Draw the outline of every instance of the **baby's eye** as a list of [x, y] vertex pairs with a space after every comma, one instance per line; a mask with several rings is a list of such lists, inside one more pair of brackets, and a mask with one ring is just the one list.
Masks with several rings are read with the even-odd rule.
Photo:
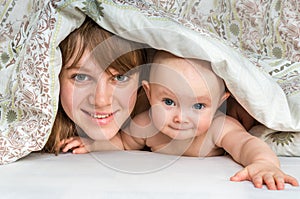
[[82, 74], [76, 74], [76, 76], [75, 74], [73, 78], [75, 79], [75, 81], [81, 82], [86, 81], [90, 79], [88, 75]]
[[175, 102], [172, 100], [168, 98], [165, 98], [164, 100], [163, 98], [163, 102], [168, 106], [175, 106]]
[[193, 105], [193, 108], [199, 110], [204, 108], [205, 107], [204, 104], [198, 103], [197, 103]]
[[119, 82], [124, 82], [128, 81], [129, 77], [125, 75], [122, 75], [118, 74], [120, 75], [116, 75], [114, 76], [114, 80], [115, 80]]

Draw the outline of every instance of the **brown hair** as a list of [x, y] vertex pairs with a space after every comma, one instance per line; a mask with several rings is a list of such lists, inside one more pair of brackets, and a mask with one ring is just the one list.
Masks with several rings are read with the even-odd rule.
[[[105, 69], [105, 71], [109, 73], [108, 68], [112, 68], [123, 74], [138, 66], [142, 65], [146, 63], [146, 54], [144, 49], [142, 49], [142, 45], [134, 42], [128, 41], [117, 36], [115, 36], [111, 33], [103, 29], [91, 19], [88, 16], [82, 26], [74, 31], [65, 39], [60, 43], [60, 47], [62, 55], [62, 67], [72, 67], [77, 64], [86, 50], [91, 52], [94, 59], [99, 62], [99, 65]], [[60, 149], [60, 141], [77, 135], [75, 124], [65, 113], [60, 103], [59, 104], [58, 110], [51, 133], [47, 142], [42, 151], [59, 154]], [[73, 58], [71, 65], [67, 66], [65, 65]], [[142, 94], [138, 94], [138, 98], [145, 96]], [[142, 91], [144, 89], [139, 89], [138, 92]], [[138, 113], [134, 109], [133, 113]], [[125, 50], [127, 52], [121, 52]], [[109, 67], [104, 68], [105, 66]]]

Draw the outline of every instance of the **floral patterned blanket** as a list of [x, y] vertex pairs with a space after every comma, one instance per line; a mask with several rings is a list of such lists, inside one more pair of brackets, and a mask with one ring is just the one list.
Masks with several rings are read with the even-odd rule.
[[154, 48], [167, 50], [179, 56], [202, 59], [211, 61], [213, 69], [225, 81], [228, 88], [234, 96], [248, 112], [263, 124], [251, 131], [257, 136], [266, 141], [278, 155], [299, 156], [300, 150], [300, 108], [300, 2], [296, 0], [273, 0], [269, 1], [247, 0], [212, 1], [200, 0], [187, 1], [183, 0], [142, 0], [138, 1], [126, 0], [6, 0], [0, 2], [0, 141], [0, 165], [13, 162], [27, 155], [31, 152], [39, 150], [44, 146], [51, 131], [58, 105], [59, 87], [58, 75], [61, 68], [61, 56], [58, 45], [69, 33], [82, 24], [86, 15], [90, 16], [102, 27], [125, 38], [145, 43]]

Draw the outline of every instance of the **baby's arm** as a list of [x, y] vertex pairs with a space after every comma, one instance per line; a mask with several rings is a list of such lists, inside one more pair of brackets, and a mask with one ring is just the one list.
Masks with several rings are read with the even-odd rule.
[[85, 138], [77, 136], [66, 139], [61, 141], [61, 147], [62, 152], [66, 152], [70, 150], [72, 150], [73, 155], [74, 154], [79, 154], [88, 153], [94, 151], [99, 151], [118, 150], [122, 150], [124, 149], [120, 134], [118, 134], [109, 140], [100, 140], [102, 141], [97, 140], [93, 140], [89, 138]]
[[261, 188], [264, 183], [267, 185], [268, 189], [274, 190], [278, 189], [279, 190], [284, 189], [284, 183], [288, 183], [294, 186], [298, 186], [297, 180], [281, 171], [279, 161], [276, 155], [266, 143], [259, 139], [249, 134], [242, 126], [239, 122], [232, 118], [227, 116], [228, 117], [217, 117], [213, 124], [213, 128], [220, 128], [224, 121], [224, 128], [222, 133], [220, 137], [217, 142], [218, 146], [223, 148], [232, 156], [235, 161], [242, 164], [245, 168], [235, 174], [231, 179], [233, 181], [241, 181], [248, 180], [252, 181], [256, 188]]

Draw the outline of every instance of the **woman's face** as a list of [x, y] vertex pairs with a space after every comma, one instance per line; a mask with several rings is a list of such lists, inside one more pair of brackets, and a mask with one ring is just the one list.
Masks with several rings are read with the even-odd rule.
[[106, 72], [95, 62], [89, 57], [89, 52], [85, 52], [77, 65], [73, 67], [69, 67], [72, 62], [72, 59], [63, 67], [60, 76], [60, 98], [62, 106], [65, 112], [80, 129], [91, 138], [95, 140], [103, 140], [110, 139], [115, 136], [123, 124], [130, 115], [136, 102], [139, 76], [138, 72], [129, 75], [121, 74], [113, 68], [109, 69], [110, 74]]

